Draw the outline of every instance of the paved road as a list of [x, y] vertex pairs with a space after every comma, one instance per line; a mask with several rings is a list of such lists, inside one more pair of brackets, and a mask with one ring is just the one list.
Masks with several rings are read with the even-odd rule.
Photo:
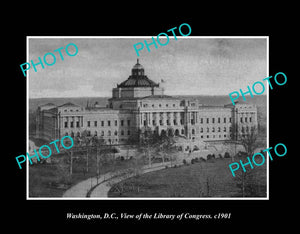
[[[127, 178], [134, 176], [134, 174], [129, 175], [125, 176], [114, 176], [110, 173], [105, 173], [107, 174], [101, 175], [98, 179], [98, 186], [97, 183], [97, 179], [96, 177], [92, 177], [81, 182], [73, 186], [64, 193], [63, 196], [65, 198], [83, 197], [87, 197], [88, 193], [90, 197], [107, 197], [108, 192], [110, 188], [110, 184], [118, 183], [119, 182]], [[148, 166], [144, 166], [141, 172], [142, 174], [153, 171], [164, 169], [166, 165], [170, 166], [170, 162], [166, 162], [164, 163], [160, 163], [154, 164], [150, 167]], [[90, 190], [93, 188], [92, 192]]]

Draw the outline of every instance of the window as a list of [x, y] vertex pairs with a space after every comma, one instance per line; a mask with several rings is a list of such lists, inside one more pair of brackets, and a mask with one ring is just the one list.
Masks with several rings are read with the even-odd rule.
[[215, 127], [212, 127], [212, 132], [215, 132]]
[[94, 126], [97, 127], [97, 121], [94, 121]]
[[201, 126], [200, 131], [202, 134], [203, 132], [203, 128]]
[[249, 117], [249, 122], [252, 122], [252, 117]]
[[218, 123], [220, 123], [220, 116], [218, 119]]
[[109, 129], [108, 134], [108, 136], [111, 136], [111, 131]]
[[80, 127], [80, 122], [78, 121], [76, 121], [76, 126], [77, 128]]
[[226, 123], [226, 117], [224, 117], [224, 123]]
[[200, 118], [200, 123], [203, 124], [203, 118]]
[[123, 137], [124, 133], [124, 130], [121, 130], [121, 134]]
[[130, 135], [130, 130], [128, 130], [127, 133], [127, 135]]
[[212, 118], [212, 123], [215, 123], [215, 118]]
[[207, 123], [209, 123], [209, 118], [207, 118]]
[[232, 118], [230, 116], [229, 120], [230, 124], [232, 122]]
[[240, 117], [240, 122], [243, 123], [243, 119], [244, 118]]
[[66, 122], [68, 121], [64, 122], [64, 127], [67, 128], [68, 128], [68, 122]]
[[127, 120], [127, 125], [130, 126], [130, 120]]
[[195, 133], [195, 129], [192, 129], [192, 135], [196, 134]]
[[219, 128], [218, 126], [218, 132], [222, 131], [221, 130], [220, 126]]
[[223, 131], [226, 132], [226, 128], [225, 126]]
[[207, 127], [207, 134], [209, 131], [209, 127]]
[[118, 122], [119, 121], [115, 120], [115, 126], [118, 126]]
[[108, 120], [108, 126], [111, 126], [111, 122], [112, 121]]
[[155, 120], [152, 120], [152, 125], [154, 125], [155, 127], [156, 123]]
[[104, 124], [104, 121], [101, 121], [101, 125], [103, 128]]
[[104, 131], [101, 131], [101, 136], [104, 136]]
[[87, 127], [90, 127], [90, 121], [87, 121]]
[[74, 126], [74, 122], [72, 122], [74, 121], [70, 122], [70, 127], [73, 128]]
[[115, 130], [114, 135], [117, 136], [118, 134], [117, 130]]
[[245, 121], [247, 124], [247, 117], [245, 117]]

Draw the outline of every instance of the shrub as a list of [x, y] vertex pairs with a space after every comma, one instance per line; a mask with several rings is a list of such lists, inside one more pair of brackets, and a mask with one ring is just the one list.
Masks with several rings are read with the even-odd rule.
[[224, 157], [225, 158], [230, 158], [230, 154], [227, 152], [225, 152]]

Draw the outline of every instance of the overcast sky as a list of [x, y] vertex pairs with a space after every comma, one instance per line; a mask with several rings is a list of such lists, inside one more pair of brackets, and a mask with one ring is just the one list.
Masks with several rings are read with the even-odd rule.
[[[147, 52], [146, 45], [138, 57], [132, 45], [145, 40], [151, 42], [151, 38], [33, 38], [29, 38], [29, 59], [37, 63], [40, 56], [43, 60], [44, 54], [72, 43], [76, 44], [78, 48], [78, 55], [69, 57], [63, 49], [64, 62], [60, 58], [58, 52], [54, 53], [57, 59], [54, 66], [46, 66], [43, 70], [39, 64], [35, 73], [32, 67], [27, 78], [29, 82], [29, 98], [54, 97], [110, 97], [112, 88], [128, 78], [137, 58], [144, 67], [146, 76], [156, 82], [164, 80], [165, 94], [170, 95], [227, 95], [233, 91], [241, 89], [246, 90], [247, 85], [251, 85], [257, 81], [267, 77], [267, 38], [197, 38], [189, 36], [187, 37], [177, 37], [177, 41], [170, 37], [169, 43], [165, 46], [159, 46], [156, 50], [154, 45], [150, 45], [151, 52]], [[47, 56], [47, 61], [51, 63], [51, 56]], [[163, 37], [160, 42], [165, 43]], [[73, 48], [69, 47], [72, 54]]]

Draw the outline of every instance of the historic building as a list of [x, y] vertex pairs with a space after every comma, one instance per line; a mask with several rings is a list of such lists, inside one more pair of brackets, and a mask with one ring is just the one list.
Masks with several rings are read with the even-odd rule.
[[257, 127], [257, 109], [255, 105], [242, 104], [236, 103], [235, 107], [231, 103], [223, 106], [206, 106], [202, 104], [197, 100], [184, 100], [175, 97], [164, 95], [163, 88], [145, 75], [144, 67], [138, 61], [131, 70], [131, 74], [127, 79], [112, 90], [112, 98], [109, 99], [107, 107], [101, 107], [96, 103], [92, 106], [83, 107], [72, 103], [68, 103], [58, 106], [50, 103], [45, 105], [39, 106], [37, 112], [37, 136], [43, 138], [50, 140], [58, 139], [67, 134], [73, 137], [80, 136], [84, 131], [89, 136], [94, 136], [101, 137], [108, 144], [124, 144], [133, 139], [139, 139], [139, 135], [146, 127], [160, 134], [173, 134], [196, 144], [200, 144], [205, 142], [231, 140], [235, 140], [239, 134], [249, 134], [252, 128]]

